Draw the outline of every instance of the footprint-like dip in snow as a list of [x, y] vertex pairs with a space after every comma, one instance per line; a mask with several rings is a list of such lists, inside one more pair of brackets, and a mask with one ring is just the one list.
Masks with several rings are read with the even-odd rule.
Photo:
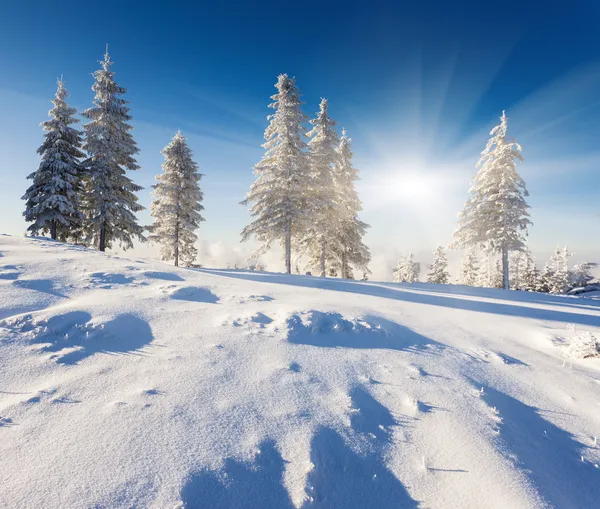
[[245, 304], [251, 302], [268, 302], [276, 300], [272, 297], [267, 295], [248, 295], [250, 296], [243, 297], [238, 300], [238, 304]]
[[118, 273], [110, 273], [96, 272], [88, 275], [87, 277], [89, 284], [85, 287], [90, 288], [98, 288], [109, 289], [113, 287], [113, 285], [126, 285], [134, 283], [134, 278]]
[[5, 265], [0, 267], [0, 280], [16, 280], [20, 277], [21, 273], [19, 267], [15, 265]]
[[268, 325], [272, 324], [274, 320], [270, 317], [260, 312], [258, 312], [250, 316], [240, 317], [230, 322], [227, 320], [225, 320], [220, 324], [225, 327], [230, 325], [230, 323], [235, 327], [240, 327], [255, 328], [264, 329]]
[[179, 275], [167, 272], [162, 272], [150, 271], [148, 272], [144, 272], [142, 275], [148, 278], [153, 279], [167, 281], [184, 281], [184, 279]]
[[171, 299], [180, 300], [193, 302], [216, 303], [221, 299], [209, 289], [204, 287], [183, 287], [185, 288], [180, 288], [171, 294]]
[[13, 420], [11, 418], [5, 417], [0, 416], [0, 428], [5, 427], [13, 426], [14, 424]]

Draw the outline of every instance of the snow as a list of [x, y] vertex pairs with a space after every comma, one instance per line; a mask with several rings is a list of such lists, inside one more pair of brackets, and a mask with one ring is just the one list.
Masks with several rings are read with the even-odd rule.
[[565, 358], [565, 345], [586, 333], [600, 338], [600, 302], [590, 299], [449, 285], [374, 283], [238, 270], [180, 269], [157, 262], [129, 259], [47, 240], [0, 237], [0, 507], [292, 508], [435, 507], [595, 507], [600, 497], [600, 450], [595, 437], [600, 435], [600, 358]]

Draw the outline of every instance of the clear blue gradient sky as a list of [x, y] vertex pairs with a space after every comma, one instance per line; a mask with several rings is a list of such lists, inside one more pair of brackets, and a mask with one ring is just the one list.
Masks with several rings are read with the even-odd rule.
[[[252, 167], [260, 158], [269, 100], [278, 73], [294, 75], [306, 101], [304, 112], [313, 117], [321, 97], [329, 98], [331, 114], [353, 139], [357, 165], [363, 172], [358, 188], [364, 203], [363, 219], [372, 225], [366, 240], [373, 250], [375, 265], [390, 266], [399, 251], [429, 252], [439, 243], [449, 243], [481, 150], [504, 108], [508, 114], [510, 135], [523, 145], [524, 162], [519, 168], [529, 187], [532, 210], [531, 247], [542, 256], [561, 243], [583, 256], [600, 258], [600, 58], [599, 3], [595, 1], [494, 2], [306, 2], [301, 5], [288, 2], [141, 2], [5, 1], [0, 9], [0, 154], [0, 231], [20, 235], [25, 231], [20, 198], [28, 184], [24, 177], [37, 168], [41, 129], [55, 91], [56, 78], [62, 74], [71, 93], [70, 103], [79, 110], [90, 107], [92, 76], [108, 42], [118, 83], [127, 88], [142, 170], [131, 176], [146, 188], [138, 194], [143, 205], [150, 204], [150, 186], [162, 163], [160, 152], [179, 127], [188, 138], [202, 171], [207, 221], [200, 230], [205, 258], [231, 251], [245, 253], [246, 247], [238, 247], [239, 233], [250, 217], [239, 203], [253, 179]], [[146, 211], [139, 216], [144, 225], [151, 221]]]

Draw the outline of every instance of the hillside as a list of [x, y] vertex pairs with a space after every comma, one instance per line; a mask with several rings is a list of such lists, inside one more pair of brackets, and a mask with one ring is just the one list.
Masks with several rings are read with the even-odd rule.
[[0, 236], [0, 507], [89, 508], [242, 508], [487, 507], [595, 507], [600, 499], [600, 446], [593, 437], [600, 434], [600, 359], [575, 357], [569, 344], [590, 332], [600, 338], [600, 300], [449, 286], [360, 282], [231, 270], [177, 269], [160, 263], [109, 255], [46, 240]]

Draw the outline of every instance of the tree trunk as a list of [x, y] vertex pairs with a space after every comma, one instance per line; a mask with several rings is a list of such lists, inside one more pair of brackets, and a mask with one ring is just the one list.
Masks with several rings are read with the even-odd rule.
[[51, 239], [56, 240], [57, 238], [56, 225], [56, 221], [54, 220], [52, 220], [50, 224], [50, 231]]
[[326, 258], [326, 239], [323, 235], [323, 237], [321, 241], [321, 261], [320, 259], [321, 272], [320, 276], [322, 277], [326, 277], [326, 262], [325, 264]]
[[343, 247], [342, 250], [342, 262], [341, 275], [343, 279], [348, 279], [347, 260], [347, 255], [345, 247]]
[[175, 237], [174, 256], [174, 264], [175, 266], [179, 266], [179, 228], [178, 213], [176, 218], [177, 222], [175, 230]]
[[105, 250], [105, 225], [103, 224], [100, 228], [99, 247], [98, 246], [99, 251], [104, 252]]
[[285, 256], [286, 270], [287, 274], [291, 274], [291, 219], [287, 219], [286, 229], [285, 234]]
[[503, 286], [506, 290], [510, 289], [509, 274], [509, 255], [508, 248], [505, 244], [502, 247], [502, 256], [503, 278]]

